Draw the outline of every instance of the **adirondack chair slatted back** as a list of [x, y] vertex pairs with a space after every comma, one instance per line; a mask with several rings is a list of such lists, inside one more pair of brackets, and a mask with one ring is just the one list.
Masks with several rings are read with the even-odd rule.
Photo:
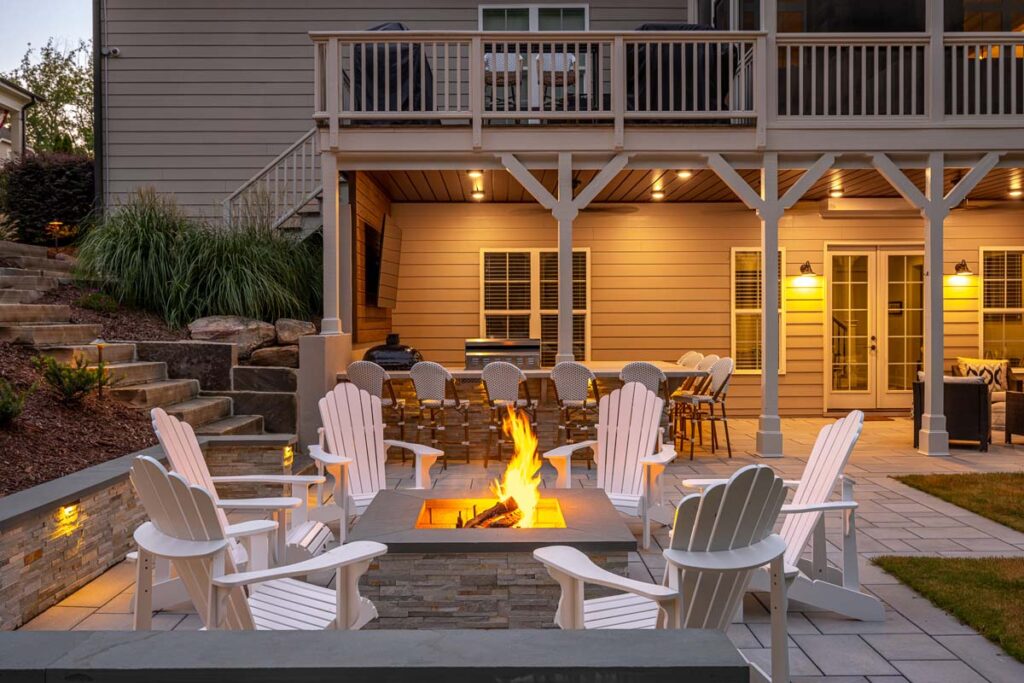
[[[770, 535], [786, 496], [783, 480], [767, 466], [752, 465], [740, 469], [726, 482], [711, 486], [701, 494], [693, 494], [684, 498], [678, 505], [670, 543], [673, 550], [714, 551], [734, 550], [755, 544]], [[729, 625], [747, 588], [751, 571], [730, 573], [691, 570], [683, 573], [680, 587], [683, 600], [682, 622], [685, 628], [704, 628], [724, 631]], [[667, 580], [674, 588], [676, 578], [671, 572]]]
[[384, 443], [384, 428], [381, 399], [349, 383], [340, 383], [319, 402], [319, 410], [324, 427], [328, 450], [331, 454], [352, 458], [353, 462], [348, 469], [349, 492], [353, 495], [370, 494], [375, 493], [385, 487], [385, 469], [386, 449]]
[[[190, 484], [204, 489], [217, 501], [217, 494], [203, 454], [191, 425], [170, 415], [160, 408], [152, 408], [151, 413], [152, 424], [158, 440], [166, 455], [173, 471], [179, 474]], [[215, 508], [217, 517], [221, 521], [222, 528], [226, 528], [229, 523], [223, 509]]]
[[[822, 503], [828, 501], [842, 474], [863, 429], [864, 413], [860, 411], [852, 411], [848, 415], [821, 429], [791, 502], [796, 505]], [[787, 514], [779, 534], [787, 543], [785, 559], [787, 564], [794, 565], [800, 557], [823, 513]]]
[[[157, 461], [147, 456], [140, 456], [132, 463], [130, 478], [153, 525], [164, 534], [184, 541], [208, 541], [226, 538], [218, 518], [216, 503], [210, 494], [201, 487], [193, 485], [177, 473], [170, 473]], [[223, 552], [214, 558], [177, 558], [172, 561], [175, 571], [180, 577], [204, 625], [211, 627], [206, 621], [209, 613], [210, 587], [215, 567], [219, 564], [223, 569], [222, 574], [230, 574], [236, 571], [230, 552]], [[229, 590], [219, 610], [221, 621], [216, 627], [231, 630], [254, 630], [255, 622], [242, 588]]]
[[643, 487], [643, 467], [640, 462], [642, 458], [655, 452], [664, 400], [638, 382], [630, 382], [602, 397], [600, 401], [597, 433], [598, 447], [596, 455], [597, 471], [597, 485], [609, 494], [641, 495]]

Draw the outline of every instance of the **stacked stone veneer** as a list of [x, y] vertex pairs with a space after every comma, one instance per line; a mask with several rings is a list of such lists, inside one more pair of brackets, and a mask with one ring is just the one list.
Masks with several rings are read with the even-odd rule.
[[[133, 454], [67, 476], [0, 499], [0, 630], [14, 630], [64, 599], [113, 566], [124, 560], [127, 553], [135, 549], [131, 534], [147, 518], [127, 476]], [[200, 438], [212, 475], [290, 473], [295, 466], [284, 468], [283, 447], [295, 443], [292, 435], [256, 435], [247, 437]], [[275, 496], [283, 494], [280, 486], [232, 486], [218, 487], [222, 497]], [[162, 459], [158, 446], [142, 452]]]
[[[561, 591], [545, 568], [527, 552], [507, 553], [390, 553], [374, 560], [360, 585], [361, 594], [374, 602], [380, 618], [364, 627], [374, 629], [494, 629], [551, 628]], [[627, 574], [627, 552], [596, 553], [588, 552], [588, 556], [603, 567], [620, 575]]]

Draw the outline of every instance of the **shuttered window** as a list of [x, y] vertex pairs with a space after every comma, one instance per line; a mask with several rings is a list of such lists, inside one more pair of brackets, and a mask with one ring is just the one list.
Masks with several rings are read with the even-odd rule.
[[[482, 275], [481, 280], [481, 336], [501, 338], [532, 338], [541, 340], [542, 365], [549, 366], [554, 364], [557, 351], [558, 267], [557, 251], [552, 249], [530, 249], [526, 250], [483, 250], [481, 258]], [[573, 252], [573, 353], [578, 360], [586, 360], [589, 355], [589, 250], [580, 249]]]
[[983, 358], [1008, 359], [1013, 367], [1020, 367], [1024, 360], [1024, 250], [1014, 249], [982, 249], [982, 316], [983, 320], [981, 350]]
[[[732, 303], [731, 307], [732, 351], [736, 372], [752, 374], [761, 372], [762, 269], [760, 248], [733, 248], [732, 253]], [[785, 260], [783, 249], [778, 253], [779, 267], [779, 289], [778, 312], [780, 323], [779, 363], [780, 373], [785, 371], [785, 292], [783, 276]]]

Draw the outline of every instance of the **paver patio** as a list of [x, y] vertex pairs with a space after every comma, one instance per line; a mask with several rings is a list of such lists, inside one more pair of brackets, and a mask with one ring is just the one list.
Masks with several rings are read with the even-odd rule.
[[[869, 562], [871, 556], [882, 554], [915, 554], [975, 557], [1024, 554], [1024, 535], [893, 480], [890, 474], [1024, 471], [1024, 445], [1008, 447], [995, 443], [987, 454], [971, 449], [954, 449], [951, 458], [928, 458], [910, 449], [911, 424], [905, 418], [868, 422], [846, 472], [856, 480], [862, 585], [886, 603], [886, 620], [876, 623], [853, 621], [826, 613], [795, 610], [789, 616], [793, 681], [840, 683], [925, 683], [1018, 682], [1024, 680], [1024, 666]], [[102, 630], [131, 628], [130, 602], [134, 583], [134, 566], [123, 562], [23, 627], [40, 630]], [[725, 475], [746, 464], [765, 461], [752, 456], [756, 420], [732, 420], [734, 456], [730, 461], [720, 452], [714, 456], [699, 450], [693, 462], [684, 454], [666, 471], [666, 492], [674, 502], [683, 494], [679, 482], [691, 476]], [[744, 623], [732, 625], [729, 634], [736, 646], [764, 667], [770, 663], [768, 613], [760, 599], [747, 595]], [[798, 478], [825, 417], [784, 420], [788, 456], [770, 463], [788, 478]], [[450, 465], [448, 471], [436, 473], [435, 488], [485, 489], [503, 466], [493, 463], [488, 470], [477, 463]], [[660, 581], [663, 565], [660, 546], [667, 542], [667, 529], [659, 529], [650, 550], [632, 555], [629, 564], [632, 577]], [[184, 605], [181, 610], [156, 614], [153, 623], [155, 629], [196, 629], [202, 624]], [[394, 486], [411, 486], [412, 467], [395, 464], [388, 466], [389, 479]], [[830, 552], [839, 560], [838, 538], [840, 519], [829, 521]], [[593, 471], [574, 467], [574, 476], [580, 486], [591, 486]], [[552, 484], [555, 472], [545, 469], [545, 483]]]

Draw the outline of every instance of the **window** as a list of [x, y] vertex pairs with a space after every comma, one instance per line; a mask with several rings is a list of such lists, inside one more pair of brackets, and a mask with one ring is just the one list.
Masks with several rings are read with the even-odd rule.
[[[732, 248], [732, 353], [737, 373], [755, 374], [761, 372], [761, 346], [762, 282], [761, 250], [757, 248]], [[784, 250], [780, 250], [778, 255], [779, 265], [779, 292], [778, 313], [780, 321], [779, 366], [780, 373], [785, 373], [785, 290], [783, 286]]]
[[1024, 31], [1024, 0], [945, 0], [945, 10], [944, 15], [946, 30], [952, 32], [982, 32], [986, 31], [997, 32], [1006, 31], [1017, 32]]
[[[527, 249], [523, 250], [483, 250], [481, 254], [481, 334], [486, 337], [507, 338], [532, 338], [541, 340], [542, 365], [553, 366], [557, 352], [558, 266], [556, 249]], [[586, 360], [589, 355], [589, 250], [579, 249], [573, 252], [573, 353], [578, 360]]]
[[484, 31], [589, 31], [589, 5], [573, 5], [480, 5], [479, 28]]
[[981, 255], [982, 271], [982, 328], [981, 353], [984, 358], [1009, 359], [1012, 366], [1020, 366], [1024, 361], [1024, 249], [982, 249]]

